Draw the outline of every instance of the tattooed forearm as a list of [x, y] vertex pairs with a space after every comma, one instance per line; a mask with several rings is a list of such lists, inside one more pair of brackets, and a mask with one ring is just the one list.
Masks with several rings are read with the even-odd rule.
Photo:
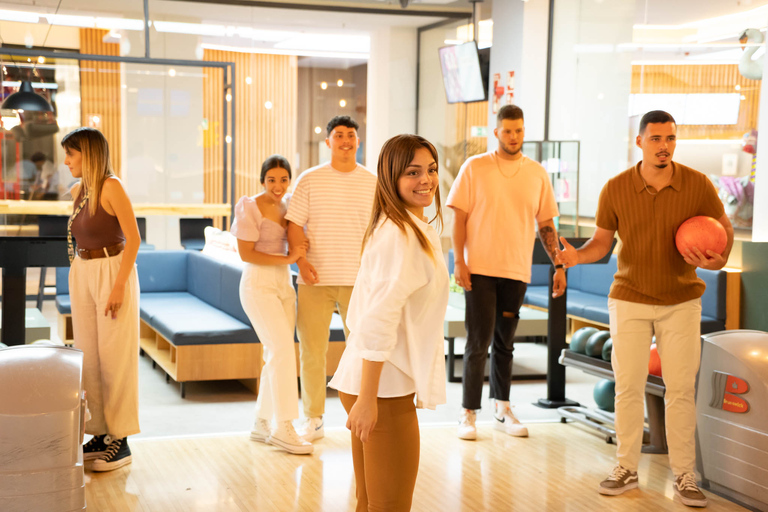
[[541, 242], [549, 256], [553, 264], [555, 263], [557, 246], [557, 236], [555, 231], [552, 226], [542, 226], [539, 230], [539, 237]]

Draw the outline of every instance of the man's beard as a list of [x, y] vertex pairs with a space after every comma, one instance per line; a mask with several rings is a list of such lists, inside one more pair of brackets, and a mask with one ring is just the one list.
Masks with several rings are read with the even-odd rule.
[[510, 151], [505, 144], [501, 143], [500, 142], [500, 146], [503, 151], [507, 154], [511, 156], [514, 156], [521, 152], [522, 146], [522, 145], [515, 151]]

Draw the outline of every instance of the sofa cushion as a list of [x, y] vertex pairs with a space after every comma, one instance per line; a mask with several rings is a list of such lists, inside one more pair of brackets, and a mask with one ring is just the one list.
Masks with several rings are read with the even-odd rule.
[[184, 251], [164, 251], [142, 251], [138, 253], [136, 262], [138, 271], [139, 283], [141, 292], [187, 292], [188, 253]]
[[528, 286], [524, 300], [524, 304], [548, 309], [549, 303], [548, 284], [547, 286]]
[[152, 307], [148, 307], [145, 311], [151, 315], [150, 325], [161, 335], [177, 346], [191, 345], [241, 343], [257, 343], [259, 340], [251, 326], [244, 323], [192, 295], [184, 297], [177, 297], [173, 300], [157, 301]]
[[607, 312], [607, 295], [601, 295], [588, 293], [578, 290], [569, 290], [567, 294], [567, 314], [591, 320], [596, 320], [588, 316], [585, 310], [586, 308], [605, 309]]
[[140, 313], [140, 318], [151, 325], [154, 314], [161, 314], [168, 309], [166, 304], [176, 301], [182, 301], [193, 296], [187, 292], [152, 292], [146, 293], [142, 292], [139, 299]]
[[724, 321], [726, 318], [726, 299], [727, 273], [724, 271], [714, 271], [698, 268], [696, 270], [698, 277], [704, 281], [706, 286], [705, 292], [701, 299], [702, 311], [702, 318], [705, 316]]
[[591, 264], [581, 266], [581, 271], [577, 288], [582, 291], [588, 293], [602, 295], [607, 297], [614, 279], [614, 275], [617, 271], [617, 255], [612, 255], [608, 263], [602, 264]]
[[249, 319], [243, 308], [241, 303], [239, 289], [243, 266], [234, 264], [224, 263], [221, 270], [221, 309], [226, 313], [236, 318], [245, 324], [250, 326], [251, 324]]
[[606, 301], [606, 307], [587, 306], [583, 308], [582, 313], [582, 317], [597, 323], [606, 324], [610, 324], [609, 316], [609, 312], [607, 306], [607, 298]]
[[71, 304], [70, 297], [67, 293], [66, 295], [56, 295], [55, 302], [56, 307], [59, 314], [71, 314]]
[[195, 251], [185, 251], [188, 255], [187, 290], [196, 297], [216, 308], [221, 310], [221, 276], [223, 263], [211, 257]]
[[531, 281], [528, 287], [535, 286], [548, 286], [549, 282], [549, 272], [551, 265], [545, 264], [532, 264]]
[[55, 269], [56, 285], [56, 295], [68, 295], [69, 293], [68, 281], [69, 271], [70, 267], [58, 267]]

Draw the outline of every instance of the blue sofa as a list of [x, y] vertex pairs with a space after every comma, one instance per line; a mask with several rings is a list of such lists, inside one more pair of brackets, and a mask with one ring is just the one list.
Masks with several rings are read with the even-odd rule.
[[[141, 251], [136, 258], [140, 288], [141, 348], [156, 364], [161, 366], [168, 376], [181, 384], [182, 398], [185, 393], [184, 383], [189, 381], [210, 380], [241, 379], [256, 392], [262, 365], [262, 347], [240, 303], [239, 286], [243, 265], [227, 263], [195, 251]], [[334, 314], [331, 327], [328, 373], [332, 375], [344, 346], [343, 325], [339, 316]], [[56, 305], [61, 317], [71, 314], [67, 282], [68, 268], [58, 268], [57, 273], [57, 290]]]
[[[613, 254], [607, 264], [581, 265], [568, 270], [567, 314], [576, 328], [588, 323], [609, 326], [609, 316], [607, 304], [609, 291], [613, 281], [613, 277], [617, 270], [617, 255]], [[728, 329], [738, 329], [738, 288], [732, 297], [736, 304], [731, 306], [732, 312], [727, 311], [728, 285], [738, 287], [739, 275], [734, 273], [734, 279], [729, 279], [729, 273], [723, 270], [715, 271], [697, 269], [697, 275], [706, 283], [706, 290], [702, 298], [702, 313], [701, 330], [702, 334]], [[543, 309], [548, 309], [548, 284], [550, 265], [533, 265], [531, 282], [528, 287], [525, 299], [525, 305]], [[449, 254], [449, 269], [453, 271], [453, 255], [452, 250]]]
[[[617, 255], [613, 254], [607, 264], [580, 265], [568, 270], [567, 313], [569, 317], [604, 325], [609, 325], [608, 296], [614, 275], [617, 271]], [[697, 275], [706, 283], [706, 290], [702, 298], [702, 309], [701, 330], [702, 334], [723, 330], [726, 328], [726, 291], [727, 272], [723, 271], [713, 271], [697, 268]], [[542, 308], [548, 308], [548, 265], [534, 265], [531, 282], [528, 288], [525, 299], [526, 304]]]

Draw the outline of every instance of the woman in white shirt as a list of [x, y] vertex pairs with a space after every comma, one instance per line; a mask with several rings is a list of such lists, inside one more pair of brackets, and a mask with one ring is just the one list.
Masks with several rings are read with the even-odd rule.
[[349, 416], [347, 426], [351, 431], [353, 458], [356, 480], [357, 511], [410, 511], [418, 468], [420, 441], [416, 407], [432, 408], [445, 402], [445, 382], [443, 322], [448, 300], [448, 274], [443, 258], [438, 234], [424, 216], [424, 208], [430, 206], [436, 196], [436, 214], [432, 221], [442, 222], [438, 184], [437, 152], [431, 143], [417, 135], [399, 135], [385, 142], [379, 157], [373, 213], [364, 240], [360, 269], [351, 298], [347, 320], [350, 332], [346, 348], [330, 386], [336, 389]]
[[296, 298], [288, 266], [306, 254], [306, 245], [287, 254], [287, 222], [284, 218], [287, 208], [284, 198], [291, 181], [291, 168], [287, 160], [279, 155], [273, 155], [263, 162], [260, 179], [265, 191], [253, 197], [244, 196], [237, 203], [231, 233], [237, 238], [240, 257], [245, 263], [240, 285], [240, 297], [243, 308], [248, 316], [263, 347], [265, 364], [262, 370], [260, 388], [256, 406], [256, 419], [250, 436], [252, 440], [275, 445], [291, 453], [300, 454], [312, 454], [313, 446], [298, 436], [291, 421], [298, 417], [298, 399], [294, 336], [296, 313]]

